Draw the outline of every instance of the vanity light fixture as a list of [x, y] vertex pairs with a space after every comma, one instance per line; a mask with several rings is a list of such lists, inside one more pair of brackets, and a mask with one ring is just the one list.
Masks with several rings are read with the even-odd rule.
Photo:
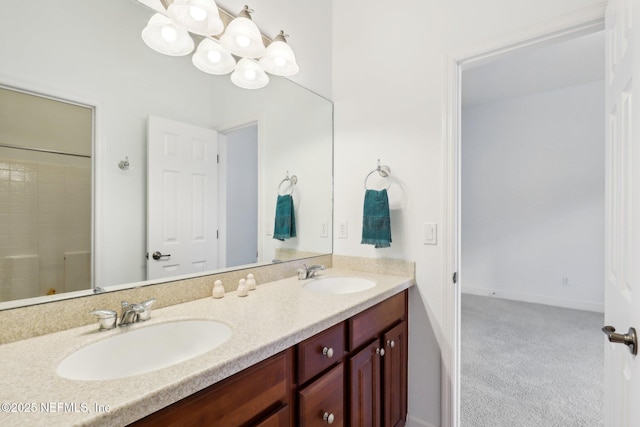
[[194, 48], [194, 43], [187, 31], [175, 25], [171, 19], [159, 13], [155, 13], [150, 19], [147, 25], [142, 32], [142, 39], [149, 47], [158, 52], [166, 55], [175, 56], [183, 56], [192, 52]]
[[174, 0], [167, 9], [168, 15], [176, 24], [190, 32], [206, 36], [219, 35], [224, 29], [224, 25], [220, 17], [217, 6], [214, 0]]
[[206, 38], [200, 42], [196, 51], [192, 57], [193, 64], [200, 70], [206, 73], [217, 75], [223, 75], [232, 72], [236, 66], [236, 61], [233, 56], [216, 41], [212, 39]]
[[231, 80], [235, 85], [245, 89], [258, 89], [266, 86], [269, 82], [269, 78], [260, 64], [253, 60], [248, 58], [241, 58], [238, 62], [233, 73], [231, 75]]
[[229, 23], [224, 33], [220, 38], [220, 43], [233, 54], [245, 58], [258, 58], [264, 55], [266, 49], [262, 40], [262, 36], [259, 30], [251, 18], [252, 9], [245, 5], [243, 9], [236, 18]]
[[[269, 77], [266, 72], [275, 75], [289, 77], [300, 71], [293, 52], [286, 41], [287, 35], [282, 31], [272, 40], [262, 35], [251, 17], [252, 9], [245, 5], [242, 11], [236, 17], [217, 7], [214, 0], [160, 0], [166, 8], [168, 16], [158, 13], [151, 18], [142, 33], [142, 38], [147, 45], [158, 52], [173, 56], [187, 55], [194, 50], [194, 42], [188, 32], [204, 36], [192, 58], [193, 64], [200, 70], [210, 74], [221, 75], [231, 73], [231, 81], [240, 88], [257, 89], [266, 86], [269, 82]], [[236, 57], [240, 58], [236, 65]]]
[[259, 61], [266, 71], [272, 74], [282, 76], [291, 76], [297, 73], [299, 70], [293, 51], [288, 45], [286, 41], [287, 36], [282, 30], [274, 39], [271, 44], [267, 47], [264, 55]]

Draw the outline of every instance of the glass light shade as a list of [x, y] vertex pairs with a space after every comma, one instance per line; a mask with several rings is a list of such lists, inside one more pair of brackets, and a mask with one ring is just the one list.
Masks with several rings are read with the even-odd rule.
[[238, 62], [234, 71], [231, 75], [231, 80], [235, 85], [245, 89], [258, 89], [266, 86], [269, 82], [269, 78], [262, 67], [256, 62], [247, 58], [241, 58]]
[[197, 49], [192, 58], [193, 63], [197, 68], [206, 73], [217, 75], [227, 74], [233, 71], [236, 65], [236, 62], [232, 55], [217, 42], [207, 38], [201, 41]]
[[169, 6], [167, 10], [169, 17], [173, 19], [177, 25], [193, 33], [207, 36], [220, 34], [224, 29], [224, 25], [219, 15], [218, 8], [214, 0], [175, 0]]
[[147, 25], [142, 32], [142, 39], [149, 47], [158, 52], [166, 55], [175, 56], [183, 56], [192, 52], [194, 48], [194, 43], [187, 31], [177, 26], [167, 17], [159, 13], [157, 13], [152, 16]]
[[265, 54], [259, 61], [266, 71], [272, 74], [282, 76], [291, 76], [296, 74], [299, 70], [294, 54], [292, 50], [285, 41], [275, 40], [267, 47]]
[[234, 55], [246, 58], [257, 58], [263, 56], [266, 51], [260, 31], [250, 18], [239, 16], [234, 19], [230, 22], [220, 40], [221, 45]]

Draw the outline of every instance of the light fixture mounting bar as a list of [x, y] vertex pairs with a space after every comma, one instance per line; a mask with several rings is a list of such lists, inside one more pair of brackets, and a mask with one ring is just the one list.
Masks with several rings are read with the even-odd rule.
[[[228, 25], [235, 17], [235, 16], [223, 9], [218, 7], [219, 14], [226, 30]], [[273, 40], [261, 33], [262, 40], [265, 47], [267, 47], [271, 44]], [[161, 3], [165, 10], [172, 4], [174, 0], [160, 0]], [[210, 36], [217, 40], [220, 36]]]

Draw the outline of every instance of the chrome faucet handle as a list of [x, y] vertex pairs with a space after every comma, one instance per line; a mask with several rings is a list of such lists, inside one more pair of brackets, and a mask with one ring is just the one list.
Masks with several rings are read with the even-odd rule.
[[326, 267], [323, 265], [313, 265], [309, 267], [306, 267], [306, 264], [305, 267], [307, 271], [307, 277], [314, 277], [317, 275], [318, 271], [324, 270]]
[[153, 304], [158, 300], [154, 298], [151, 298], [140, 303], [139, 305], [143, 307], [143, 311], [140, 313], [138, 313], [138, 321], [145, 321], [149, 319], [151, 315], [151, 308]]
[[117, 313], [112, 310], [106, 310], [100, 309], [102, 310], [94, 310], [89, 313], [98, 317], [99, 329], [101, 331], [105, 330], [109, 330], [115, 328], [117, 323]]
[[119, 326], [124, 326], [133, 323], [137, 322], [140, 314], [144, 311], [144, 307], [140, 304], [131, 304], [125, 301], [121, 301], [122, 308], [122, 312], [120, 321]]

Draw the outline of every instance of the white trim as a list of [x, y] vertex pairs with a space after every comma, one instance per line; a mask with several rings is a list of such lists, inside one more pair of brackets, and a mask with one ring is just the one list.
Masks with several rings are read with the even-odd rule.
[[467, 294], [483, 296], [487, 296], [517, 301], [547, 305], [572, 309], [581, 310], [604, 313], [604, 304], [585, 301], [539, 295], [495, 289], [476, 287], [465, 285], [462, 290], [462, 294]]
[[[594, 32], [604, 28], [604, 17], [607, 1], [603, 0], [597, 4], [577, 11], [560, 18], [496, 39], [492, 41], [450, 54], [446, 59], [446, 94], [443, 107], [444, 146], [442, 150], [445, 154], [444, 177], [443, 223], [444, 231], [443, 245], [444, 255], [443, 293], [444, 305], [443, 333], [447, 339], [442, 347], [442, 357], [443, 363], [441, 389], [442, 426], [451, 427], [458, 427], [460, 422], [460, 281], [463, 275], [459, 264], [461, 247], [460, 224], [460, 152], [461, 72], [462, 68], [481, 64], [512, 51], [528, 47], [562, 40]], [[457, 270], [459, 279], [457, 285], [452, 285], [451, 276]]]
[[407, 416], [406, 423], [406, 427], [439, 427], [435, 425], [417, 418], [411, 417], [412, 416]]
[[[227, 134], [218, 132], [218, 157], [219, 161], [218, 168], [218, 200], [227, 201], [227, 183], [228, 179], [227, 172]], [[226, 266], [227, 231], [227, 218], [226, 203], [218, 203], [218, 262], [217, 269]]]

